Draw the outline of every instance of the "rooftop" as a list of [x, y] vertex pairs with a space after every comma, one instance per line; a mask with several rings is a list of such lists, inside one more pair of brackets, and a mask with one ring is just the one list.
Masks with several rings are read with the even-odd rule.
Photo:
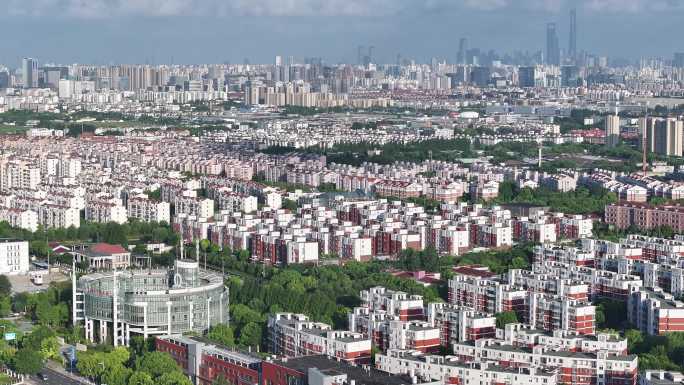
[[340, 362], [329, 359], [325, 356], [319, 355], [317, 356], [309, 356], [291, 359], [273, 361], [273, 363], [287, 368], [293, 369], [303, 374], [307, 373], [309, 368], [316, 368], [323, 372], [333, 371], [347, 374], [349, 380], [354, 380], [357, 385], [408, 385], [413, 384], [409, 376], [392, 375], [370, 368], [367, 369], [359, 366], [353, 366], [345, 362]]

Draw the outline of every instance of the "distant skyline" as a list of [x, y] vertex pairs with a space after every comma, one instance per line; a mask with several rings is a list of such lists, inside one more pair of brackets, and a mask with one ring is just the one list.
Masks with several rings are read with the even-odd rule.
[[570, 9], [577, 7], [577, 50], [595, 54], [632, 59], [656, 56], [671, 58], [673, 53], [684, 51], [684, 43], [681, 38], [681, 22], [684, 18], [684, 0], [327, 0], [5, 0], [7, 12], [0, 16], [0, 64], [19, 68], [23, 56], [35, 57], [39, 62], [110, 64], [115, 63], [171, 63], [175, 64], [241, 62], [247, 57], [252, 63], [272, 63], [275, 56], [321, 57], [329, 63], [357, 62], [357, 45], [375, 45], [376, 63], [394, 62], [397, 54], [423, 62], [434, 56], [455, 63], [460, 38], [468, 38], [468, 46], [505, 53], [520, 50], [534, 52], [546, 49], [546, 23], [556, 23], [561, 48], [567, 51], [570, 31]]

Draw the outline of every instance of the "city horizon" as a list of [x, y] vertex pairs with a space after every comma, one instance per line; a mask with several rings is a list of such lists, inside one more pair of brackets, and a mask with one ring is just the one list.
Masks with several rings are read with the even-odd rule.
[[[546, 27], [550, 22], [556, 24], [561, 51], [568, 54], [571, 29], [571, 11], [576, 9], [575, 52], [626, 60], [632, 62], [645, 57], [671, 58], [673, 53], [684, 49], [670, 44], [665, 38], [684, 14], [684, 6], [678, 2], [631, 0], [623, 2], [610, 0], [529, 0], [514, 2], [506, 0], [470, 1], [435, 0], [423, 2], [373, 0], [368, 2], [325, 2], [313, 0], [288, 1], [282, 4], [265, 0], [255, 2], [202, 0], [188, 2], [147, 0], [139, 1], [90, 1], [87, 6], [72, 0], [29, 1], [11, 1], [6, 14], [1, 17], [0, 31], [13, 37], [3, 41], [0, 62], [10, 67], [18, 65], [23, 57], [36, 57], [47, 62], [105, 65], [111, 63], [161, 64], [242, 63], [246, 58], [252, 63], [269, 63], [274, 55], [324, 58], [327, 63], [354, 63], [359, 45], [374, 46], [376, 63], [394, 63], [397, 55], [420, 62], [429, 62], [432, 57], [449, 61], [456, 61], [459, 39], [467, 38], [470, 46], [505, 54], [544, 51], [546, 47]], [[30, 36], [10, 32], [17, 30], [36, 31]]]

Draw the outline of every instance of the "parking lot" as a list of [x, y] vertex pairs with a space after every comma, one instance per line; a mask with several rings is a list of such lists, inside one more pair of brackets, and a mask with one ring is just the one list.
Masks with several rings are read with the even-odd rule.
[[31, 280], [29, 275], [9, 275], [7, 276], [12, 286], [12, 290], [14, 293], [23, 292], [38, 292], [44, 290], [49, 286], [51, 282], [59, 282], [68, 280], [69, 277], [60, 272], [53, 271], [48, 276], [47, 274], [43, 276], [43, 285], [35, 285]]

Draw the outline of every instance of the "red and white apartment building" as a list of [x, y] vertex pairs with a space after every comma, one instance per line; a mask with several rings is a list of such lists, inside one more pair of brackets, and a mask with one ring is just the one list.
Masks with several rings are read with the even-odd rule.
[[650, 335], [659, 335], [671, 332], [679, 332], [684, 331], [684, 303], [675, 299], [673, 295], [666, 293], [659, 288], [649, 289], [641, 288], [641, 290], [632, 292], [627, 303], [627, 312], [628, 320], [640, 330]]
[[258, 357], [225, 347], [220, 347], [200, 339], [176, 335], [160, 336], [155, 339], [156, 351], [168, 353], [196, 385], [212, 385], [221, 376], [231, 384], [240, 385], [251, 385], [259, 383], [262, 360]]
[[426, 355], [420, 352], [407, 350], [391, 350], [385, 353], [376, 355], [376, 369], [390, 373], [409, 375], [425, 380], [430, 379], [446, 385], [463, 385], [470, 384], [493, 385], [523, 384], [540, 385], [553, 385], [558, 384], [558, 370], [554, 369], [549, 370], [539, 367], [511, 367], [489, 361], [471, 362], [462, 361], [460, 357], [448, 356]]
[[461, 273], [457, 272], [454, 276], [448, 283], [448, 299], [450, 304], [471, 308], [477, 311], [492, 314], [508, 311], [514, 311], [521, 318], [525, 317], [527, 310], [526, 303], [527, 295], [527, 291], [521, 288], [506, 283], [496, 278], [487, 278], [483, 276], [487, 273], [477, 269], [470, 269], [473, 271], [467, 271], [467, 275], [462, 273], [464, 269], [458, 269]]
[[402, 320], [397, 316], [389, 314], [383, 310], [371, 310], [366, 307], [356, 307], [349, 315], [349, 330], [357, 332], [371, 339], [373, 346], [383, 351], [390, 349], [408, 349], [426, 352], [437, 352], [440, 347], [440, 329], [425, 321], [415, 320]]
[[332, 330], [330, 325], [323, 323], [310, 321], [305, 315], [289, 313], [277, 313], [268, 317], [270, 351], [277, 355], [287, 357], [298, 357], [312, 355], [326, 355], [342, 361], [361, 363], [369, 363], [371, 351], [371, 340], [360, 333], [348, 331]]
[[430, 303], [427, 307], [427, 321], [440, 330], [440, 344], [444, 347], [448, 347], [457, 342], [466, 341], [472, 341], [487, 338], [494, 338], [496, 335], [496, 318], [486, 313], [480, 312], [467, 308], [444, 303]]
[[496, 330], [497, 339], [516, 347], [525, 347], [532, 350], [535, 346], [544, 346], [552, 349], [573, 352], [596, 353], [600, 351], [605, 351], [617, 356], [628, 354], [627, 338], [621, 338], [615, 334], [599, 333], [595, 336], [589, 336], [566, 330], [555, 330], [551, 333], [537, 329], [528, 324], [516, 323], [505, 325], [503, 329]]
[[453, 346], [454, 355], [464, 362], [491, 362], [505, 367], [516, 368], [528, 368], [532, 367], [558, 371], [558, 383], [590, 385], [637, 385], [638, 360], [636, 355], [616, 355], [601, 351], [595, 353], [579, 352], [572, 352], [565, 350], [556, 350], [549, 346], [536, 346], [532, 349], [515, 347], [500, 341], [483, 339], [470, 343], [458, 343]]
[[384, 311], [389, 315], [397, 317], [401, 321], [424, 320], [424, 306], [422, 296], [416, 295], [410, 295], [404, 292], [389, 290], [383, 287], [374, 287], [360, 292], [360, 297], [362, 302], [362, 306], [367, 308], [371, 311]]

